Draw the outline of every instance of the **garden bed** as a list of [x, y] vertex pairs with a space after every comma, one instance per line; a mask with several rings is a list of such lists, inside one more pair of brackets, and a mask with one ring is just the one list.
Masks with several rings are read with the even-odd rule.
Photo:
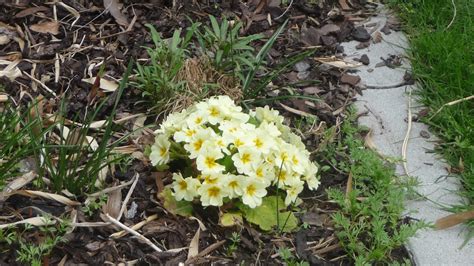
[[[4, 133], [5, 140], [27, 128], [17, 144], [32, 143], [24, 158], [12, 148], [9, 159], [13, 153], [20, 160], [1, 175], [3, 184], [1, 223], [12, 225], [1, 230], [0, 258], [3, 264], [12, 265], [22, 263], [65, 264], [74, 263], [99, 264], [120, 262], [176, 265], [181, 262], [192, 264], [228, 263], [304, 265], [303, 260], [312, 265], [384, 261], [406, 261], [408, 255], [401, 245], [408, 235], [395, 239], [406, 227], [413, 234], [409, 219], [399, 220], [402, 210], [402, 190], [390, 182], [394, 174], [391, 165], [363, 146], [364, 132], [354, 124], [356, 113], [349, 108], [357, 92], [361, 93], [356, 76], [348, 73], [349, 67], [360, 63], [345, 61], [335, 56], [342, 53], [340, 42], [355, 39], [364, 43], [371, 40], [366, 30], [354, 27], [354, 23], [372, 15], [374, 5], [358, 3], [366, 1], [323, 1], [319, 4], [303, 1], [259, 1], [201, 4], [196, 1], [154, 1], [137, 4], [126, 0], [120, 9], [116, 1], [67, 1], [43, 4], [40, 0], [0, 4], [0, 57], [7, 66], [2, 72], [1, 115], [11, 117], [0, 121], [11, 128], [11, 135]], [[279, 227], [265, 232], [246, 221], [226, 227], [221, 224], [219, 218], [226, 207], [204, 207], [193, 203], [192, 217], [183, 218], [163, 192], [172, 182], [172, 173], [163, 169], [159, 170], [149, 161], [149, 147], [154, 143], [155, 131], [166, 116], [210, 96], [226, 93], [243, 107], [251, 110], [259, 106], [269, 105], [284, 116], [284, 123], [300, 137], [319, 168], [320, 185], [316, 191], [304, 190], [300, 196], [302, 203], [287, 209], [298, 219], [298, 226], [289, 232]], [[162, 45], [164, 57], [169, 55], [166, 47], [181, 36], [180, 45], [185, 42], [186, 29], [194, 25], [204, 32], [207, 24], [211, 33], [216, 30], [209, 15], [215, 16], [220, 33], [242, 22], [237, 37], [259, 34], [251, 44], [256, 59], [260, 51], [268, 49], [255, 68], [237, 65], [233, 56], [247, 58], [245, 53], [232, 54], [227, 58], [216, 60], [220, 48], [199, 46], [199, 39], [191, 38], [190, 45], [182, 48], [182, 66], [174, 78], [159, 88], [171, 87], [170, 91], [154, 91], [157, 83], [145, 84], [157, 73], [170, 74], [169, 69], [155, 68], [148, 76], [137, 70], [136, 62], [144, 67], [149, 66], [150, 58], [161, 58], [155, 47]], [[120, 227], [110, 216], [139, 232], [142, 240]], [[82, 145], [85, 138], [88, 153], [81, 148], [70, 158], [70, 146]], [[239, 79], [236, 66], [245, 74], [254, 71], [250, 79]], [[48, 145], [34, 141], [35, 137], [53, 139]], [[385, 246], [376, 244], [379, 236], [387, 239]], [[152, 25], [159, 34], [154, 36], [147, 25]], [[371, 208], [379, 210], [381, 216], [374, 216]], [[356, 223], [364, 232], [356, 234]], [[26, 225], [12, 224], [18, 221], [27, 221]], [[103, 180], [98, 188], [93, 180]], [[83, 177], [84, 183], [75, 182]]]

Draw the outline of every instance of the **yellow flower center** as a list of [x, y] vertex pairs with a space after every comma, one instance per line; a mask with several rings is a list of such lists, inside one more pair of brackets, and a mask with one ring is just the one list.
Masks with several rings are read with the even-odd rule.
[[237, 148], [243, 146], [244, 145], [244, 141], [243, 143], [240, 139], [236, 139], [234, 142], [234, 144]]
[[199, 151], [201, 149], [203, 142], [203, 140], [201, 139], [199, 139], [193, 143], [193, 146], [196, 151]]
[[186, 181], [182, 180], [178, 183], [180, 189], [182, 190], [186, 190], [187, 189], [187, 185]]
[[246, 164], [250, 162], [251, 160], [251, 155], [248, 153], [244, 153], [242, 156], [241, 160], [243, 164]]
[[258, 168], [256, 171], [256, 173], [257, 177], [258, 177], [262, 178], [263, 176], [263, 169], [262, 168]]
[[287, 175], [286, 171], [282, 170], [281, 170], [278, 176], [279, 181], [284, 182], [286, 179]]
[[185, 136], [192, 137], [196, 132], [196, 131], [192, 129], [188, 129], [185, 134], [187, 135]]
[[258, 148], [262, 148], [264, 143], [258, 138], [255, 138], [257, 139], [253, 139], [255, 140], [253, 141], [256, 147]]
[[256, 193], [256, 189], [254, 185], [252, 184], [248, 186], [247, 186], [246, 190], [246, 194], [250, 195], [248, 196], [252, 196]]
[[204, 120], [203, 119], [202, 117], [196, 117], [195, 122], [195, 124], [202, 124], [200, 123]]
[[206, 157], [205, 160], [205, 165], [209, 168], [213, 168], [218, 164], [215, 162], [215, 158], [213, 157]]
[[233, 189], [237, 188], [238, 186], [238, 182], [236, 180], [232, 180], [234, 181], [229, 182], [228, 186], [232, 188]]
[[211, 107], [210, 107], [209, 111], [210, 115], [215, 117], [219, 115], [219, 111], [217, 107], [213, 106]]
[[299, 160], [295, 157], [297, 156], [292, 156], [292, 161], [294, 165], [295, 163], [295, 165], [299, 163]]
[[282, 152], [280, 155], [281, 160], [284, 161], [288, 159], [288, 154], [286, 152]]
[[221, 191], [219, 187], [215, 186], [211, 187], [207, 190], [207, 192], [209, 197], [218, 197]]
[[165, 147], [161, 147], [160, 150], [160, 156], [164, 157], [167, 153], [167, 149]]

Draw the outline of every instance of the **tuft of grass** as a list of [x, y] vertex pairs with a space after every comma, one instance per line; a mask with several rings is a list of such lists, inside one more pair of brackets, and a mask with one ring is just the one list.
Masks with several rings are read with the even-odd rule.
[[[468, 0], [455, 0], [456, 16], [454, 16], [454, 9], [452, 1], [442, 0], [390, 0], [389, 2], [398, 12], [401, 17], [406, 23], [406, 30], [409, 35], [411, 46], [410, 54], [414, 74], [422, 88], [418, 93], [423, 104], [430, 108], [431, 113], [424, 120], [438, 135], [444, 141], [438, 145], [437, 151], [443, 155], [451, 165], [452, 173], [459, 175], [465, 190], [460, 193], [467, 199], [466, 203], [454, 207], [452, 211], [459, 211], [472, 210], [474, 203], [474, 100], [467, 101], [443, 108], [439, 113], [433, 116], [443, 105], [449, 102], [474, 95], [474, 1]], [[467, 222], [469, 229], [468, 237], [474, 236], [474, 219]]]
[[348, 174], [351, 181], [348, 181], [346, 191], [333, 188], [327, 190], [330, 199], [334, 200], [341, 209], [332, 216], [337, 231], [336, 235], [339, 239], [342, 246], [357, 265], [365, 265], [383, 263], [392, 263], [391, 252], [402, 246], [419, 229], [428, 226], [422, 222], [415, 222], [405, 223], [400, 220], [404, 211], [404, 201], [406, 196], [405, 185], [395, 174], [395, 167], [390, 163], [381, 159], [379, 155], [364, 146], [360, 133], [360, 129], [353, 125], [355, 118], [353, 111], [342, 125], [341, 131], [343, 135], [343, 139], [326, 147], [324, 152], [328, 152], [334, 158], [342, 154], [345, 160], [333, 162], [340, 171]]

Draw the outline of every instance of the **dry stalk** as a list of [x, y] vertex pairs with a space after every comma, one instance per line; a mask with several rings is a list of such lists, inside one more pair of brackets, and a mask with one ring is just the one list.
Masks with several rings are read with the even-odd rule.
[[403, 142], [402, 149], [402, 154], [403, 166], [405, 173], [408, 177], [409, 174], [408, 172], [407, 159], [407, 154], [406, 156], [407, 151], [408, 143], [410, 135], [412, 124], [411, 102], [411, 89], [409, 90], [408, 103], [408, 125], [405, 137]]
[[472, 95], [470, 96], [456, 100], [449, 102], [441, 106], [428, 120], [428, 121], [430, 120], [440, 112], [442, 111], [444, 107], [449, 106], [450, 106], [466, 101], [473, 99], [474, 99], [474, 95]]
[[109, 215], [110, 214], [105, 214], [105, 215], [109, 220], [112, 223], [116, 225], [126, 231], [130, 233], [138, 238], [143, 241], [155, 250], [155, 251], [162, 252], [162, 250], [153, 243], [153, 242], [136, 231], [128, 227], [114, 218]]

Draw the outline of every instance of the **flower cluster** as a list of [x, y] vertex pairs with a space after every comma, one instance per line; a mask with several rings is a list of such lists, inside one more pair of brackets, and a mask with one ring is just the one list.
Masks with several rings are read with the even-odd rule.
[[313, 191], [320, 183], [316, 176], [318, 169], [316, 165], [310, 161], [309, 154], [299, 136], [291, 132], [290, 128], [283, 124], [283, 118], [277, 111], [265, 106], [247, 114], [227, 96], [218, 96], [199, 103], [183, 111], [169, 115], [158, 130], [154, 145], [152, 145], [150, 158], [153, 165], [167, 165], [171, 160], [180, 159], [187, 161], [192, 170], [173, 174], [173, 187], [175, 199], [190, 201], [198, 197], [203, 206], [221, 206], [228, 199], [240, 198], [243, 203], [252, 208], [261, 205], [263, 197], [267, 195], [267, 189], [272, 186], [286, 192], [285, 204], [289, 205], [297, 199], [305, 184]]

